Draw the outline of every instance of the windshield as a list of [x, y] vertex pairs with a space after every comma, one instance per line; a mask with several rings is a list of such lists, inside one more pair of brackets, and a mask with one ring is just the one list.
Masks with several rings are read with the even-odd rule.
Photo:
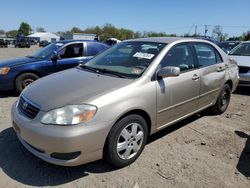
[[247, 56], [250, 56], [250, 43], [242, 43], [240, 44], [231, 51], [230, 54], [231, 55]]
[[59, 47], [60, 46], [54, 43], [53, 43], [51, 44], [50, 44], [47, 46], [39, 50], [31, 56], [27, 56], [29, 57], [33, 57], [39, 59], [44, 59], [51, 55], [53, 52], [58, 50]]
[[137, 78], [141, 76], [143, 72], [144, 72], [154, 59], [159, 53], [166, 45], [161, 43], [143, 42], [123, 42], [116, 45], [97, 56], [80, 67], [85, 68], [89, 68], [98, 70], [98, 72], [118, 74], [121, 76], [131, 78]]

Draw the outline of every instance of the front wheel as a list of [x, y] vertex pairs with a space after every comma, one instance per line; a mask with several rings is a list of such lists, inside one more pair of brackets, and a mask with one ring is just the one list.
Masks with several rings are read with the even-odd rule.
[[39, 79], [39, 76], [35, 75], [37, 74], [31, 73], [24, 73], [20, 75], [16, 78], [15, 83], [15, 87], [17, 92], [20, 93], [24, 90], [23, 89], [36, 80]]
[[120, 168], [129, 165], [137, 159], [141, 153], [146, 143], [148, 135], [148, 129], [146, 121], [141, 116], [137, 115], [128, 115], [116, 123], [112, 128], [108, 136], [105, 147], [104, 156], [110, 164], [116, 167]]
[[215, 104], [212, 108], [213, 112], [215, 112], [217, 114], [221, 114], [225, 112], [229, 104], [231, 95], [231, 89], [229, 85], [227, 84], [225, 84], [222, 90], [219, 95]]

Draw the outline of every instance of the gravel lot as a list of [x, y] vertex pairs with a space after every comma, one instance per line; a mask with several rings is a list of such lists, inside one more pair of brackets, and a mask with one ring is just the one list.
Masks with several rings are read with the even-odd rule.
[[[126, 187], [130, 188], [147, 187], [188, 187], [192, 188], [211, 187], [226, 187], [250, 188], [250, 88], [240, 88], [232, 96], [230, 105], [227, 111], [223, 115], [217, 116], [212, 115], [208, 112], [203, 112], [193, 116], [156, 134], [151, 137], [142, 154], [136, 162], [129, 166], [122, 169], [115, 169], [103, 161], [99, 161], [81, 166], [69, 168], [55, 166], [42, 161], [31, 154], [20, 144], [11, 126], [10, 113], [11, 106], [17, 98], [17, 94], [10, 92], [0, 92], [0, 188], [29, 187], [45, 187], [49, 186], [72, 187]], [[32, 47], [28, 49], [18, 49], [12, 48], [4, 49], [0, 49], [0, 60], [32, 54], [39, 47]]]

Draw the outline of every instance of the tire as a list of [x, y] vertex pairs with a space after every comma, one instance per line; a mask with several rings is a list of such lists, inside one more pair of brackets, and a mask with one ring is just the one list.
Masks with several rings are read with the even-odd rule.
[[214, 106], [211, 108], [214, 113], [218, 115], [224, 113], [226, 110], [229, 104], [231, 96], [231, 89], [229, 85], [227, 84], [225, 84], [217, 99], [217, 100]]
[[141, 116], [137, 115], [128, 115], [117, 122], [112, 128], [108, 136], [107, 140], [105, 144], [104, 153], [104, 158], [113, 166], [120, 168], [128, 165], [135, 161], [140, 155], [147, 141], [148, 133], [148, 127], [146, 121]]
[[24, 73], [20, 75], [16, 78], [15, 83], [15, 88], [18, 93], [21, 93], [25, 87], [26, 87], [31, 83], [40, 78], [37, 75], [33, 73]]

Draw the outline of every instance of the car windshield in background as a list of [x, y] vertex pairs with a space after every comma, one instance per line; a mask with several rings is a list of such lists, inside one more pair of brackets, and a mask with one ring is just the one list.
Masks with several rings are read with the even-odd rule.
[[56, 52], [61, 45], [62, 47], [62, 44], [58, 43], [53, 43], [51, 44], [50, 44], [47, 46], [37, 51], [37, 52], [30, 56], [27, 57], [30, 57], [40, 59], [44, 59], [51, 55], [55, 50]]
[[141, 76], [143, 72], [144, 72], [154, 59], [159, 53], [166, 45], [162, 43], [142, 42], [124, 42], [116, 45], [97, 56], [85, 64], [80, 67], [90, 70], [103, 73], [112, 74], [115, 76], [133, 78], [137, 78]]
[[222, 42], [217, 45], [223, 50], [228, 53], [229, 52], [241, 42]]
[[244, 43], [240, 44], [231, 51], [230, 54], [231, 55], [247, 56], [250, 56], [250, 43]]

